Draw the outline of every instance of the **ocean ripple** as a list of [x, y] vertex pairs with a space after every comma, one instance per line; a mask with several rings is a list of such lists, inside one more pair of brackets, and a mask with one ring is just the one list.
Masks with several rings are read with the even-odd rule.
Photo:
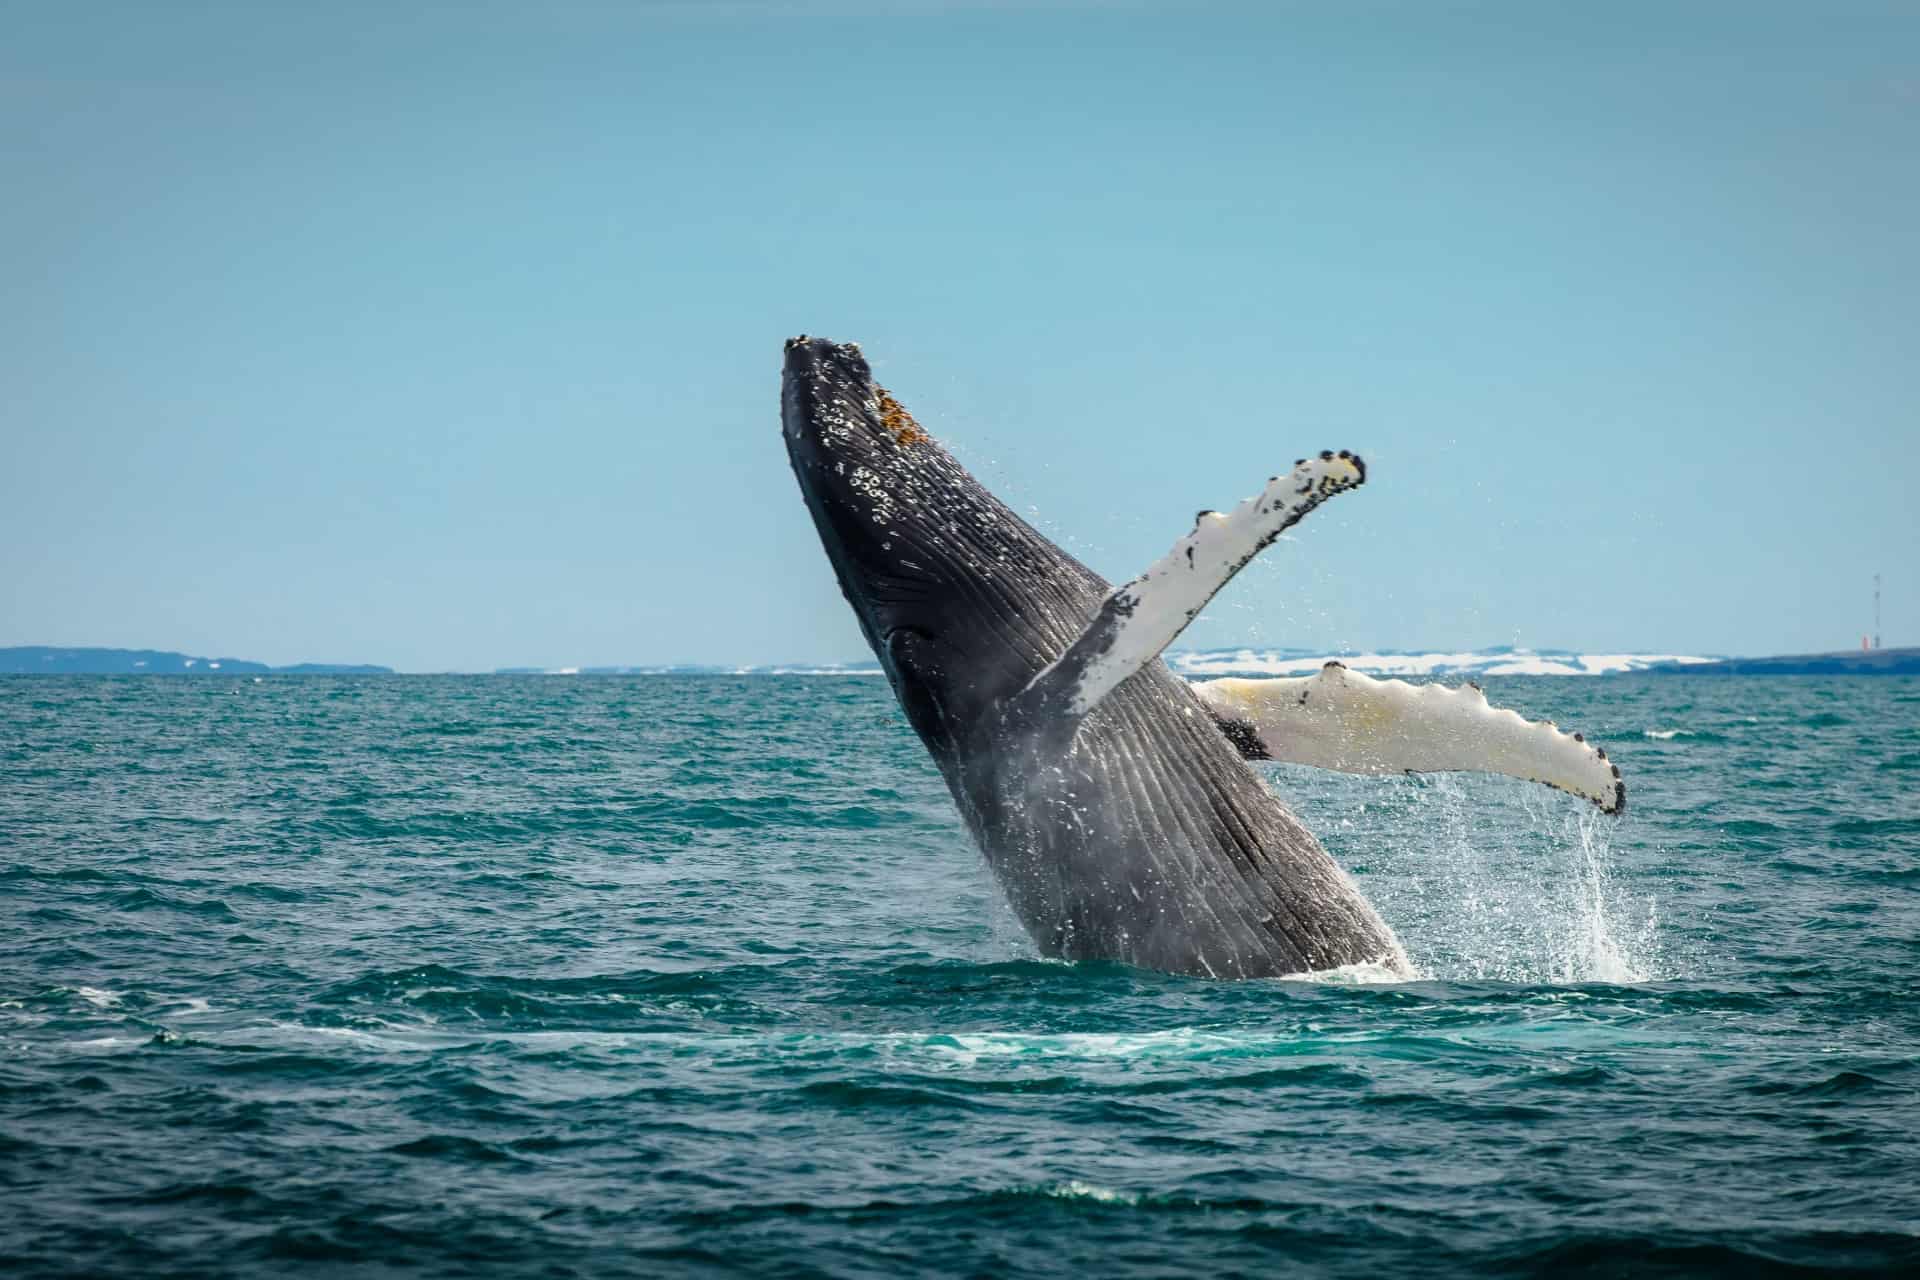
[[1910, 1274], [1920, 1266], [1919, 828], [1906, 779], [1920, 761], [1920, 681], [1489, 679], [1493, 700], [1587, 728], [1630, 777], [1635, 808], [1619, 823], [1519, 782], [1463, 777], [1361, 779], [1268, 765], [1265, 774], [1389, 918], [1423, 973], [1419, 981], [1211, 981], [1036, 958], [970, 847], [939, 778], [880, 682], [819, 677], [24, 679], [0, 682], [0, 1253], [9, 1276], [337, 1273], [611, 1275], [1168, 1274]]

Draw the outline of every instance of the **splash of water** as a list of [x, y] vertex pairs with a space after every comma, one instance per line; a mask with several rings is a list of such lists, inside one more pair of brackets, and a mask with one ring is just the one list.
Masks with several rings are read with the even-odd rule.
[[[1488, 778], [1433, 775], [1406, 779], [1351, 806], [1326, 835], [1340, 860], [1366, 866], [1362, 889], [1394, 926], [1425, 977], [1557, 984], [1642, 982], [1658, 975], [1658, 915], [1652, 900], [1634, 901], [1616, 885], [1612, 844], [1613, 820], [1523, 784]], [[1344, 798], [1345, 783], [1314, 781], [1322, 796], [1302, 806], [1324, 814]]]
[[1655, 905], [1649, 898], [1644, 918], [1636, 927], [1621, 919], [1620, 896], [1614, 884], [1610, 829], [1594, 811], [1583, 811], [1571, 820], [1573, 863], [1565, 884], [1569, 895], [1569, 928], [1563, 939], [1563, 956], [1556, 979], [1570, 982], [1593, 981], [1616, 983], [1646, 982], [1651, 975], [1637, 957], [1650, 950], [1658, 917]]

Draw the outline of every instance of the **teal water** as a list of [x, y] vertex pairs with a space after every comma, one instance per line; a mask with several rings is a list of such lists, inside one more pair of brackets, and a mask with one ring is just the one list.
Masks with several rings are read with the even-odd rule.
[[0, 1270], [11, 1276], [336, 1274], [1149, 1276], [1169, 1274], [1763, 1274], [1920, 1271], [1920, 680], [1490, 680], [1493, 701], [1588, 730], [1623, 764], [1633, 807], [1617, 824], [1547, 791], [1492, 778], [1356, 779], [1268, 765], [1269, 777], [1391, 921], [1428, 977], [1412, 983], [1206, 981], [1038, 961], [996, 897], [937, 777], [879, 680], [858, 678], [74, 678], [0, 680]]

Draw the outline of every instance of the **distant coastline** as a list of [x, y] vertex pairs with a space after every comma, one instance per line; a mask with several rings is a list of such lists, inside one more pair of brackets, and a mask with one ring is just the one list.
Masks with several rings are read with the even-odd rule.
[[1717, 661], [1682, 664], [1662, 664], [1649, 667], [1639, 674], [1675, 676], [1786, 675], [1920, 675], [1920, 648], [1903, 648], [1842, 651], [1820, 654], [1791, 655], [1751, 658], [1730, 658]]
[[[1598, 653], [1505, 646], [1473, 651], [1373, 650], [1361, 653], [1329, 654], [1316, 650], [1243, 647], [1169, 652], [1166, 660], [1175, 672], [1191, 679], [1311, 675], [1329, 660], [1376, 677], [1463, 679], [1520, 676], [1723, 675], [1920, 675], [1920, 647], [1765, 657], [1735, 657], [1613, 652]], [[345, 675], [368, 676], [398, 674], [387, 665], [310, 662], [277, 666], [246, 659], [200, 656], [171, 651], [94, 647], [24, 646], [0, 649], [0, 675], [184, 675], [188, 676]], [[565, 667], [506, 667], [471, 673], [504, 676], [756, 675], [881, 676], [879, 665], [870, 659], [843, 663], [785, 663], [754, 665], [668, 664]]]
[[278, 674], [377, 675], [394, 674], [390, 667], [362, 664], [301, 663], [281, 667], [232, 657], [212, 658], [167, 651], [85, 647], [25, 646], [0, 649], [0, 675], [61, 675], [84, 674], [230, 676]]

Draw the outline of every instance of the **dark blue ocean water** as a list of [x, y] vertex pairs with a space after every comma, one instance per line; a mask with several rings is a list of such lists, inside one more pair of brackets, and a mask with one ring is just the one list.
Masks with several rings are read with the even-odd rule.
[[1003, 911], [937, 777], [879, 680], [857, 678], [77, 678], [0, 680], [0, 1269], [9, 1274], [985, 1275], [1656, 1274], [1920, 1271], [1920, 681], [1539, 679], [1488, 682], [1494, 700], [1589, 731], [1624, 765], [1633, 808], [1616, 824], [1559, 795], [1494, 778], [1362, 780], [1269, 766], [1272, 782], [1357, 877], [1431, 978], [1411, 983], [1206, 981], [1040, 962]]

